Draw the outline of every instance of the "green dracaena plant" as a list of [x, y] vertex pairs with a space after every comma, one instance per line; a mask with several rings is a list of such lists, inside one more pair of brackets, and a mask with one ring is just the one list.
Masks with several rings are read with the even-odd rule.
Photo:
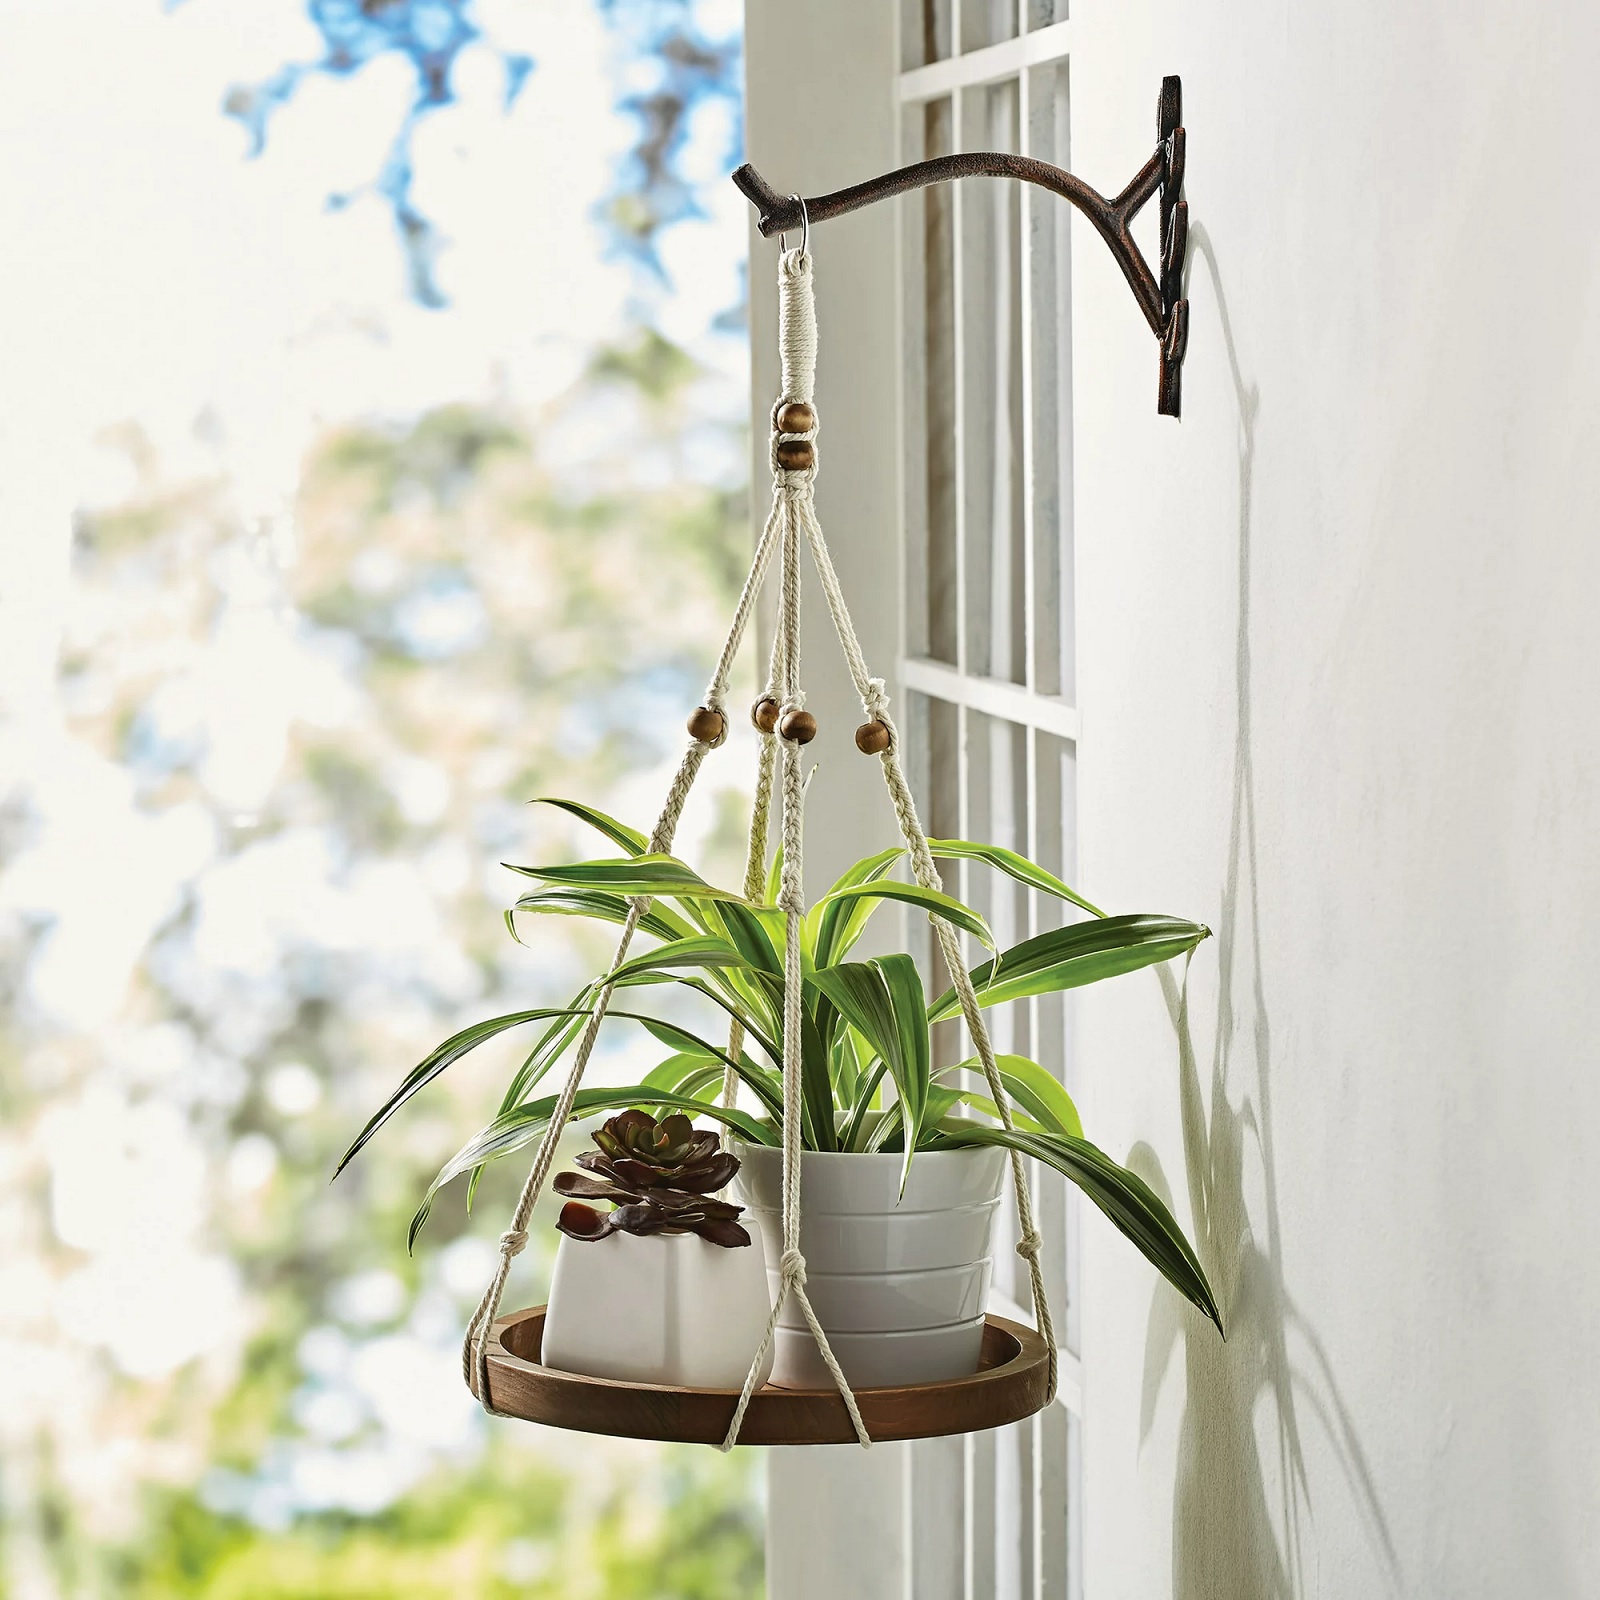
[[[901, 1154], [903, 1178], [917, 1152], [998, 1145], [1039, 1160], [1072, 1180], [1186, 1298], [1222, 1326], [1201, 1262], [1162, 1201], [1144, 1182], [1085, 1138], [1077, 1110], [1063, 1086], [1038, 1062], [1014, 1054], [997, 1057], [1012, 1126], [1005, 1128], [987, 1091], [965, 1087], [976, 1061], [934, 1067], [930, 1030], [961, 1012], [954, 989], [930, 998], [909, 954], [847, 960], [876, 908], [891, 900], [939, 916], [991, 952], [970, 974], [982, 1007], [1075, 988], [1171, 959], [1210, 936], [1204, 925], [1161, 915], [1106, 915], [1049, 872], [1011, 850], [960, 840], [929, 840], [935, 858], [976, 860], [1087, 915], [999, 951], [983, 917], [955, 897], [889, 876], [904, 852], [894, 848], [857, 861], [807, 913], [802, 926], [802, 1143], [810, 1151]], [[650, 898], [638, 927], [657, 943], [586, 986], [566, 1007], [522, 1011], [486, 1020], [452, 1036], [411, 1072], [368, 1122], [340, 1162], [340, 1171], [404, 1103], [475, 1046], [514, 1027], [542, 1023], [544, 1031], [512, 1076], [497, 1115], [440, 1169], [412, 1223], [413, 1242], [443, 1184], [470, 1172], [469, 1200], [485, 1165], [543, 1136], [557, 1099], [533, 1091], [578, 1039], [606, 985], [614, 991], [607, 1017], [639, 1024], [670, 1052], [639, 1084], [579, 1090], [573, 1119], [635, 1106], [716, 1119], [751, 1144], [781, 1144], [785, 915], [774, 905], [780, 862], [774, 861], [763, 904], [709, 884], [675, 856], [649, 853], [646, 836], [579, 802], [551, 801], [604, 834], [624, 854], [562, 866], [510, 868], [538, 884], [505, 914], [513, 938], [518, 915], [572, 915], [621, 925], [635, 897]], [[737, 1056], [680, 1024], [628, 1008], [626, 995], [666, 983], [691, 991], [740, 1023], [745, 1041]], [[725, 1069], [731, 1067], [760, 1108], [759, 1112], [717, 1104]]]

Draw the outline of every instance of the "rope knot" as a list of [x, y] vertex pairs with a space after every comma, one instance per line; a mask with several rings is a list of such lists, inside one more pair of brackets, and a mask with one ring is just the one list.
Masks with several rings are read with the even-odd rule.
[[501, 1253], [508, 1261], [514, 1258], [524, 1250], [528, 1242], [528, 1232], [524, 1229], [511, 1229], [501, 1235], [499, 1245]]
[[881, 678], [869, 678], [867, 692], [862, 698], [863, 706], [869, 718], [886, 719], [891, 697], [886, 692], [885, 680]]
[[802, 1252], [797, 1249], [788, 1249], [783, 1252], [780, 1258], [780, 1271], [784, 1287], [803, 1286], [806, 1281], [806, 1263]]
[[785, 467], [777, 458], [774, 445], [771, 466], [774, 489], [796, 500], [811, 489], [817, 473], [817, 467], [814, 458], [810, 465], [802, 467]]
[[1036, 1263], [1039, 1259], [1042, 1243], [1041, 1235], [1036, 1231], [1025, 1234], [1016, 1246], [1016, 1254], [1031, 1263]]

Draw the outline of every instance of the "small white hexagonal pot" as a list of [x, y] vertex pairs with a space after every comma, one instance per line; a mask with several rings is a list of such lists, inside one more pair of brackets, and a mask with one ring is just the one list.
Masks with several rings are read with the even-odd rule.
[[[738, 1389], [743, 1385], [771, 1311], [762, 1235], [752, 1226], [750, 1246], [723, 1247], [691, 1234], [637, 1236], [620, 1231], [592, 1241], [561, 1237], [545, 1317], [541, 1361], [547, 1367], [594, 1377], [688, 1388]], [[769, 1348], [760, 1378], [765, 1383], [774, 1359]]]

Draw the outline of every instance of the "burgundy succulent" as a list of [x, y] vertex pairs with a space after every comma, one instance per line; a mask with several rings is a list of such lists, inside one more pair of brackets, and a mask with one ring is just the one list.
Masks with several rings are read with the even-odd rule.
[[[569, 1198], [558, 1219], [558, 1229], [573, 1239], [597, 1240], [619, 1230], [637, 1235], [692, 1233], [727, 1248], [749, 1245], [750, 1237], [737, 1220], [744, 1208], [711, 1197], [728, 1183], [740, 1166], [737, 1158], [720, 1149], [719, 1134], [696, 1130], [686, 1115], [674, 1113], [658, 1121], [641, 1110], [629, 1109], [612, 1118], [591, 1135], [598, 1148], [575, 1157], [583, 1172], [562, 1172], [554, 1178], [554, 1191]], [[604, 1214], [585, 1201], [610, 1200], [615, 1208]]]

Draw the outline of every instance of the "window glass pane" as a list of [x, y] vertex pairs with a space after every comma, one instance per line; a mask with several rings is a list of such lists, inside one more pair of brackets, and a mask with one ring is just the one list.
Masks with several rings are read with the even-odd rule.
[[995, 1595], [1031, 1595], [1033, 1558], [1032, 1526], [1036, 1510], [1034, 1492], [1033, 1429], [1030, 1421], [1023, 1421], [994, 1431], [994, 1557], [992, 1585], [976, 1592]]
[[[921, 221], [921, 337], [907, 340], [917, 345], [922, 367], [922, 426], [914, 434], [921, 452], [919, 480], [923, 514], [925, 652], [935, 659], [954, 664], [958, 656], [956, 406], [955, 195], [952, 185], [935, 185], [919, 191]], [[954, 145], [951, 101], [942, 98], [923, 107], [923, 153], [927, 158], [949, 153]]]
[[962, 0], [961, 11], [962, 51], [969, 51], [1015, 37], [1018, 31], [1018, 0]]
[[[1020, 186], [1011, 180], [967, 180], [960, 202], [960, 302], [965, 599], [966, 671], [1021, 683], [1026, 677], [1025, 579], [1021, 444], [1021, 316], [1018, 254]], [[1015, 151], [1018, 147], [1018, 86], [1013, 79], [963, 96], [963, 147]]]
[[[1008, 182], [977, 180], [917, 192], [902, 205], [905, 316], [905, 553], [908, 650], [958, 669], [948, 688], [910, 696], [906, 721], [911, 774], [929, 833], [988, 841], [1025, 853], [1075, 886], [1075, 744], [994, 713], [994, 692], [973, 680], [998, 679], [1040, 694], [1074, 700], [1069, 209], [1050, 196]], [[911, 1593], [1080, 1599], [1078, 1422], [1061, 1403], [1013, 1428], [908, 1447], [908, 1484], [915, 1509]], [[964, 148], [1020, 151], [1068, 166], [1068, 75], [1064, 61], [1027, 69], [1027, 78], [973, 86], [903, 112], [903, 157], [908, 162]], [[1078, 1192], [1058, 1174], [1027, 1164], [1047, 1296], [1065, 1353], [1079, 1350], [1077, 1278]], [[1029, 892], [978, 863], [940, 863], [945, 887], [985, 915], [1001, 948], [1078, 918], [1077, 908]], [[1078, 1094], [1070, 997], [1055, 995], [986, 1012], [996, 1051], [1031, 1056]], [[963, 0], [956, 47], [968, 52], [1000, 41], [1065, 18], [1065, 0]], [[1017, 1236], [1015, 1199], [1006, 1185], [993, 1237], [995, 1295], [1028, 1309], [1031, 1295], [1027, 1266], [1010, 1248]], [[907, 62], [921, 65], [949, 47], [928, 32], [947, 14], [917, 11], [907, 34]], [[949, 984], [930, 930], [918, 917], [907, 922], [930, 992]], [[944, 1066], [974, 1054], [964, 1023], [936, 1030], [934, 1060]]]
[[1067, 1600], [1082, 1600], [1083, 1593], [1082, 1438], [1082, 1425], [1079, 1417], [1069, 1415], [1067, 1433], [1068, 1442], [1067, 1509]]
[[[929, 837], [962, 837], [960, 782], [960, 710], [947, 702], [914, 693], [909, 698], [907, 725], [908, 778], [919, 801], [923, 823]], [[908, 917], [909, 951], [919, 959], [929, 996], [941, 994], [950, 986], [948, 969], [925, 918]], [[957, 1020], [939, 1023], [932, 1031], [932, 1058], [935, 1068], [965, 1059], [964, 1026]], [[962, 894], [960, 863], [943, 861], [938, 863], [947, 893]]]
[[967, 1435], [966, 1552], [967, 1595], [974, 1600], [996, 1594], [994, 1583], [996, 1553], [997, 1515], [995, 1474], [996, 1432], [987, 1431]]
[[903, 69], [910, 69], [950, 57], [951, 51], [951, 0], [901, 0], [901, 61]]
[[[970, 710], [967, 714], [968, 819], [971, 838], [1024, 853], [1029, 849], [1027, 730], [1015, 724]], [[1004, 948], [1028, 936], [1029, 891], [1015, 880], [980, 864], [968, 868], [967, 901], [985, 915], [1000, 946]], [[1025, 1050], [1027, 1042], [1027, 1006], [1014, 1005], [997, 1008], [988, 1014], [997, 1050]], [[982, 959], [975, 948], [973, 959]]]
[[[1068, 299], [1071, 208], [1047, 192], [1030, 188], [1024, 196], [1031, 320], [1030, 324], [1033, 558], [1033, 686], [1042, 693], [1075, 699], [1073, 612], [1071, 349], [1071, 323]], [[1029, 84], [1028, 154], [1068, 168], [1068, 68], [1064, 62], [1033, 70]]]
[[915, 1531], [907, 1557], [911, 1575], [910, 1592], [919, 1600], [967, 1600], [965, 1565], [965, 1507], [966, 1447], [963, 1435], [914, 1441], [907, 1444], [910, 1497], [915, 1511]]
[[1027, 26], [1030, 30], [1047, 26], [1053, 23], [1066, 20], [1068, 15], [1068, 0], [1027, 0], [1026, 6]]
[[1047, 1408], [1033, 1421], [1038, 1525], [1036, 1594], [1039, 1600], [1068, 1600], [1068, 1519], [1076, 1510], [1069, 1502], [1069, 1413], [1058, 1403]]

